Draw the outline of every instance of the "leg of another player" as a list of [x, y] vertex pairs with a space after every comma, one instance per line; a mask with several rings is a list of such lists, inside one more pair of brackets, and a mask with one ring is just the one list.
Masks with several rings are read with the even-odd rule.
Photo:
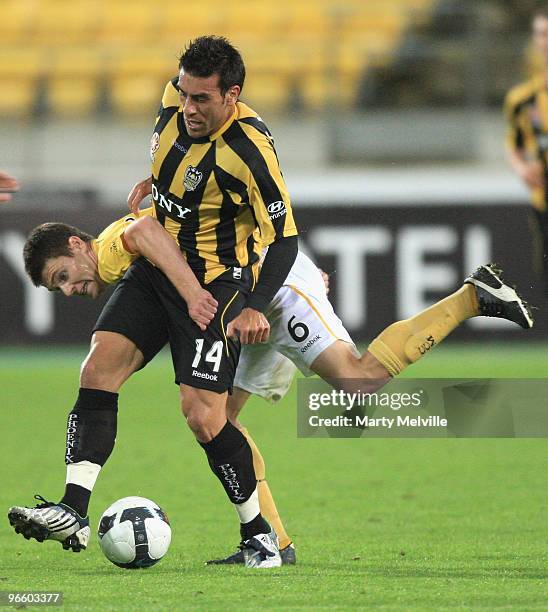
[[[396, 322], [385, 329], [370, 345], [368, 349], [361, 357], [355, 354], [351, 345], [339, 340], [326, 349], [312, 364], [311, 369], [333, 385], [340, 387], [356, 387], [356, 383], [361, 379], [360, 391], [373, 392], [388, 382], [392, 376], [396, 376], [427, 353], [464, 321], [479, 314], [479, 308], [475, 289], [471, 284], [465, 284], [458, 291], [408, 319]], [[368, 380], [369, 384], [364, 384], [362, 380]]]
[[278, 536], [279, 542], [279, 546], [281, 551], [293, 543], [287, 533], [280, 517], [266, 478], [266, 470], [264, 460], [257, 446], [246, 428], [239, 422], [238, 417], [241, 410], [251, 395], [250, 393], [238, 387], [234, 387], [233, 392], [228, 398], [227, 407], [227, 416], [230, 422], [242, 432], [246, 438], [252, 450], [253, 462], [257, 484], [260, 508], [261, 512], [266, 519], [272, 526]]
[[353, 345], [341, 340], [337, 340], [321, 353], [313, 362], [310, 367], [318, 375], [335, 388], [341, 388], [349, 392], [354, 392], [358, 390], [364, 393], [372, 393], [384, 385], [392, 378], [387, 370], [372, 354], [367, 351], [360, 357]]
[[454, 293], [408, 319], [394, 323], [381, 332], [379, 336], [373, 340], [368, 348], [368, 352], [381, 363], [392, 376], [396, 376], [411, 364], [416, 362], [442, 341], [465, 320], [480, 315], [480, 310], [475, 287], [467, 283]]
[[242, 431], [244, 428], [238, 419], [240, 413], [246, 403], [252, 394], [238, 387], [233, 387], [233, 391], [231, 395], [228, 396], [227, 405], [227, 416], [234, 426], [238, 427]]
[[270, 532], [270, 528], [262, 516], [260, 511], [256, 478], [251, 447], [240, 430], [227, 420], [226, 405], [227, 393], [219, 393], [182, 384], [181, 389], [182, 410], [188, 425], [206, 453], [210, 467], [220, 481], [239, 515], [241, 536], [244, 541], [256, 535]]
[[61, 502], [73, 509], [81, 516], [86, 516], [92, 490], [101, 469], [113, 450], [116, 435], [118, 391], [121, 386], [142, 363], [143, 355], [131, 340], [118, 333], [99, 331], [93, 335], [90, 350], [82, 365], [78, 398], [68, 417], [66, 451], [65, 461], [67, 466], [66, 489]]

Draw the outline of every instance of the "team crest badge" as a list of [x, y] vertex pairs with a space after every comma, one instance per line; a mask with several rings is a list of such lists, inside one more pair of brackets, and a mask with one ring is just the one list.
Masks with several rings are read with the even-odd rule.
[[202, 179], [202, 172], [198, 171], [194, 166], [189, 165], [185, 171], [183, 182], [184, 187], [188, 191], [195, 191]]
[[151, 161], [154, 162], [155, 160], [155, 154], [159, 148], [160, 135], [156, 132], [154, 132], [151, 138], [150, 145], [150, 153]]

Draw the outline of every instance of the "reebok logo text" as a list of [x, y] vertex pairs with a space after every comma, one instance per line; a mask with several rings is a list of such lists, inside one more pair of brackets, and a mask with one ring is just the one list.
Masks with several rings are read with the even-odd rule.
[[213, 381], [217, 381], [218, 380], [218, 376], [203, 372], [200, 372], [196, 370], [192, 370], [192, 376]]
[[311, 346], [319, 340], [321, 339], [321, 335], [317, 334], [316, 336], [311, 339], [300, 349], [301, 353], [305, 353]]

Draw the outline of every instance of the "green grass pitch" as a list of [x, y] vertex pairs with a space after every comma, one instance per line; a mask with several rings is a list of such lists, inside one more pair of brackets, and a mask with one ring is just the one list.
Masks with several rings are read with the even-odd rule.
[[[100, 476], [91, 504], [92, 538], [88, 550], [79, 554], [63, 551], [59, 543], [27, 541], [11, 532], [5, 513], [11, 504], [32, 504], [35, 492], [55, 501], [61, 496], [64, 480], [64, 441], [66, 416], [76, 397], [79, 363], [85, 352], [43, 349], [31, 351], [0, 350], [2, 449], [0, 499], [5, 517], [0, 521], [0, 590], [64, 591], [64, 607], [74, 610], [299, 609], [348, 609], [378, 607], [390, 610], [547, 609], [547, 485], [546, 440], [538, 439], [399, 439], [296, 439], [295, 389], [275, 408], [256, 399], [246, 407], [242, 418], [266, 459], [267, 476], [285, 524], [297, 547], [299, 565], [267, 571], [247, 570], [241, 567], [204, 567], [203, 560], [232, 551], [238, 542], [237, 518], [181, 416], [168, 358], [161, 357], [132, 379], [121, 392], [116, 450]], [[172, 522], [173, 540], [166, 558], [150, 570], [128, 571], [113, 566], [101, 555], [95, 534], [98, 517], [112, 501], [128, 495], [148, 496], [164, 507]], [[504, 345], [454, 346], [449, 342], [407, 372], [412, 377], [545, 377], [548, 372], [548, 346]]]

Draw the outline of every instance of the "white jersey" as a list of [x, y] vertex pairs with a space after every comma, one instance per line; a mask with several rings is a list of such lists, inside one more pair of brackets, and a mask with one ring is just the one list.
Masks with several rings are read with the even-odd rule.
[[318, 280], [321, 280], [321, 287], [317, 287], [326, 295], [325, 284], [319, 270], [313, 261], [306, 255], [299, 250], [296, 259], [286, 279], [283, 284], [285, 286], [294, 286], [306, 292], [313, 285], [318, 284]]
[[[322, 277], [318, 269], [314, 262], [309, 257], [299, 250], [296, 258], [283, 285], [286, 286], [292, 285], [306, 291], [314, 281]], [[261, 267], [269, 248], [266, 247], [261, 252], [260, 263]], [[322, 278], [322, 283], [325, 290], [325, 286]]]
[[328, 299], [323, 279], [316, 265], [300, 250], [286, 280], [264, 313], [270, 324], [270, 335], [269, 342], [265, 344], [243, 345], [233, 385], [272, 401], [276, 401], [285, 395], [291, 383], [296, 365], [307, 377], [314, 373], [309, 369], [315, 359], [335, 341], [341, 340], [354, 346], [353, 341], [341, 321], [335, 313]]

